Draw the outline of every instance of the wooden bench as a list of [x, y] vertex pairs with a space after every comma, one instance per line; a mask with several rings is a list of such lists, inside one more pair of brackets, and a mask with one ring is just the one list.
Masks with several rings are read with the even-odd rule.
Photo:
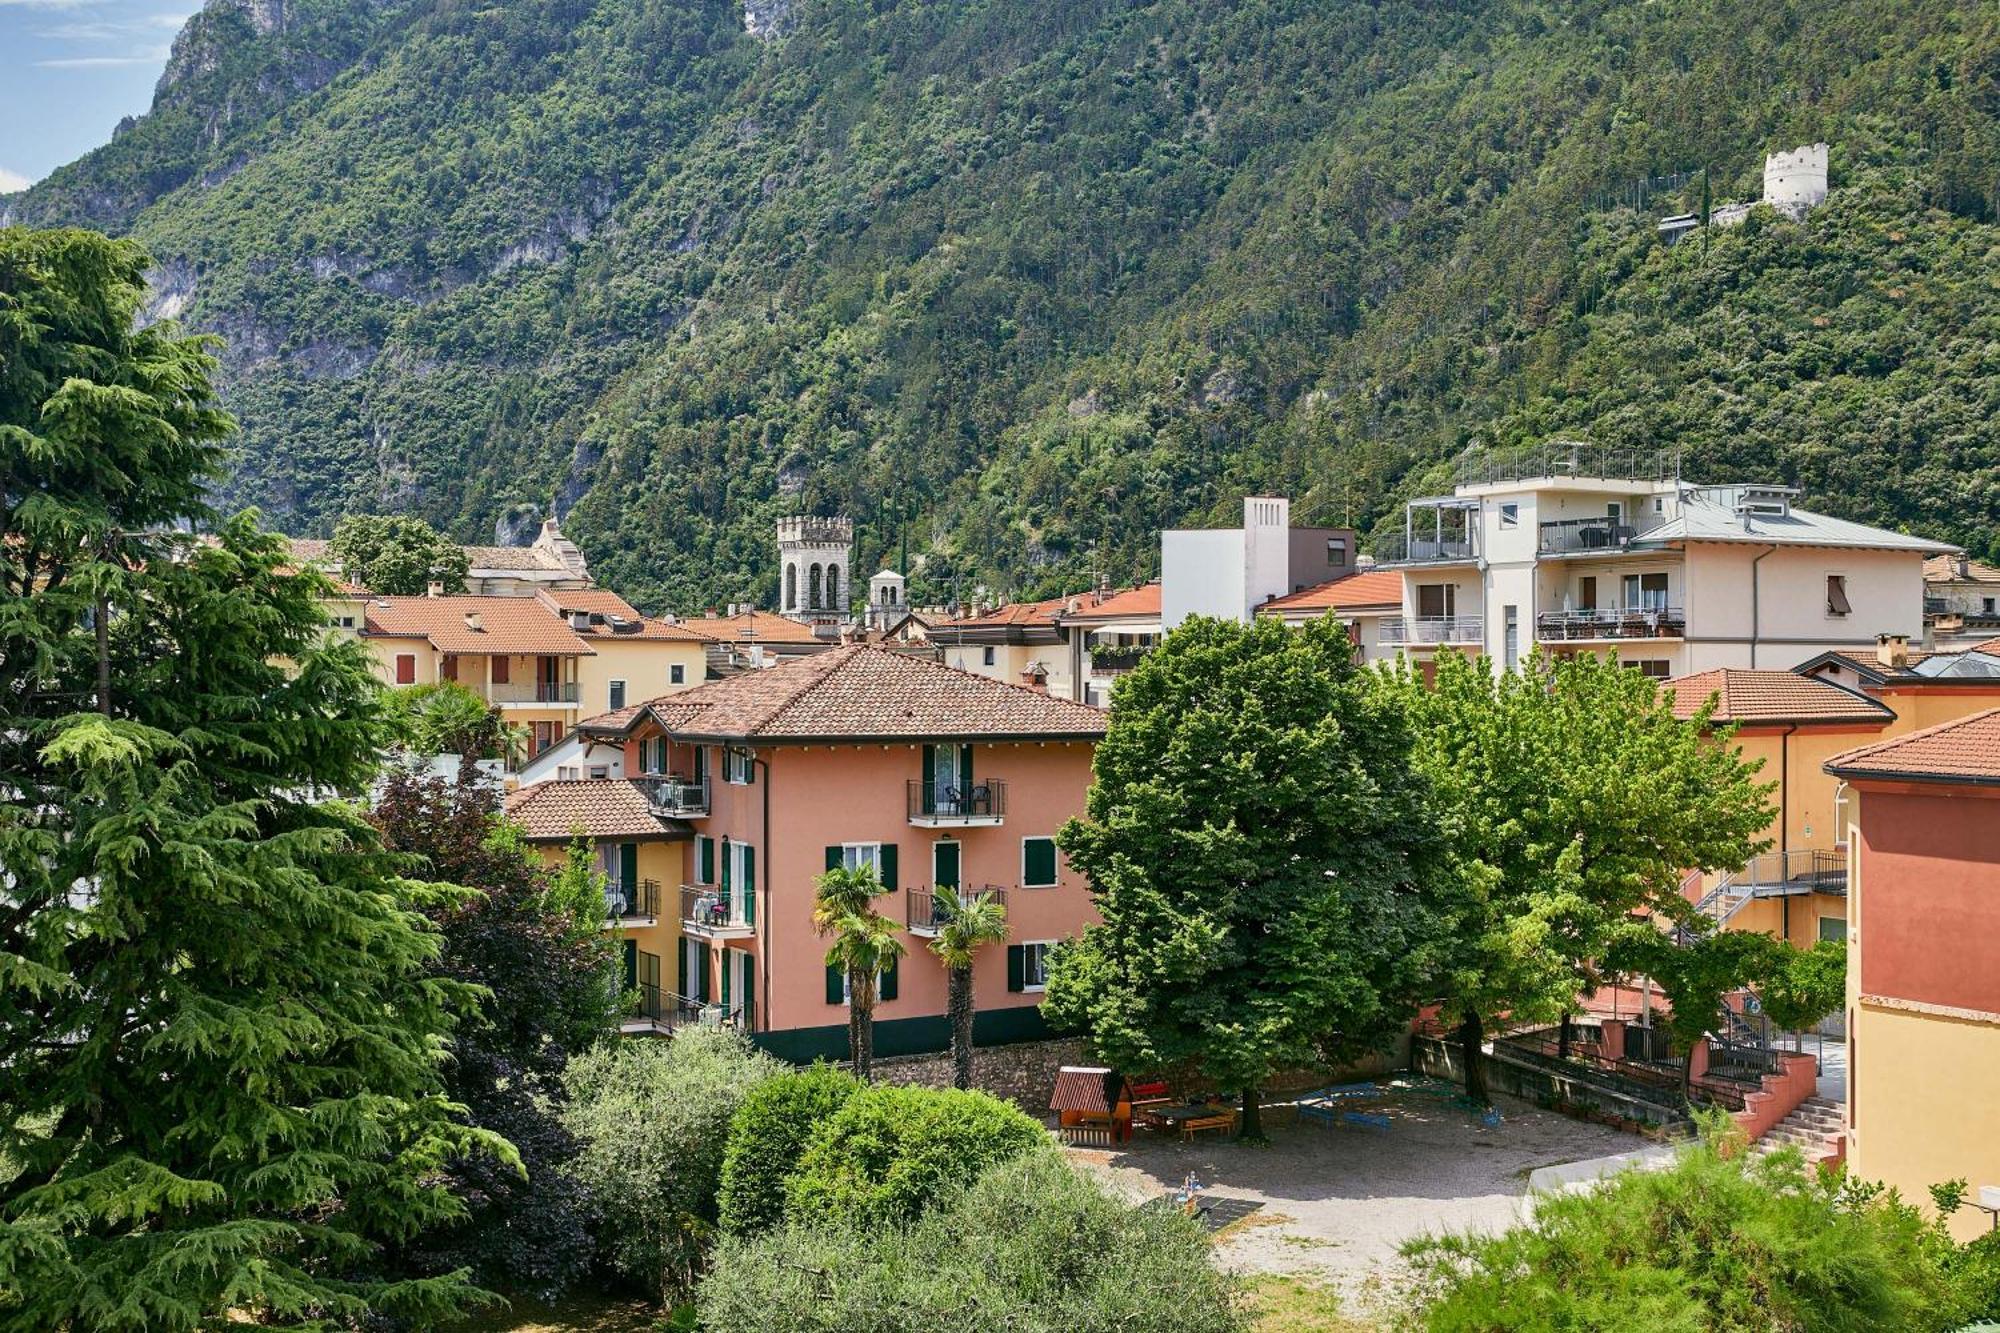
[[1060, 1125], [1060, 1135], [1063, 1142], [1073, 1146], [1091, 1146], [1112, 1147], [1115, 1141], [1111, 1125], [1098, 1123]]
[[1196, 1132], [1218, 1129], [1231, 1130], [1235, 1127], [1237, 1115], [1236, 1111], [1230, 1110], [1213, 1115], [1188, 1119], [1180, 1122], [1181, 1136], [1184, 1141], [1191, 1141]]

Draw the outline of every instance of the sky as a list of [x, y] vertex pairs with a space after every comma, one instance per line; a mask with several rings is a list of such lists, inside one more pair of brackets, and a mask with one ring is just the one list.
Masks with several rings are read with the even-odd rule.
[[175, 34], [200, 0], [0, 0], [0, 193], [19, 189], [106, 141], [121, 117], [146, 112]]

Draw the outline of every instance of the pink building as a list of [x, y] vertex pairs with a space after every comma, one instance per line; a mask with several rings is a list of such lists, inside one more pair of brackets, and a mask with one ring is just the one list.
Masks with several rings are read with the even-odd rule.
[[847, 1018], [842, 976], [823, 962], [829, 945], [813, 931], [814, 878], [832, 865], [870, 866], [888, 887], [879, 909], [906, 926], [906, 956], [882, 981], [875, 1038], [880, 1055], [936, 1050], [947, 1046], [945, 973], [926, 947], [935, 934], [934, 885], [991, 891], [1004, 899], [1011, 936], [975, 966], [976, 1034], [983, 1044], [1042, 1035], [1038, 1008], [1049, 949], [1094, 918], [1086, 887], [1054, 846], [1058, 828], [1083, 811], [1095, 743], [1105, 731], [1104, 711], [879, 646], [853, 645], [724, 679], [585, 723], [582, 729], [623, 738], [627, 773], [652, 794], [656, 813], [692, 827], [672, 910], [679, 929], [672, 959], [658, 960], [662, 984], [751, 1031], [762, 1045], [786, 1058], [845, 1057]]

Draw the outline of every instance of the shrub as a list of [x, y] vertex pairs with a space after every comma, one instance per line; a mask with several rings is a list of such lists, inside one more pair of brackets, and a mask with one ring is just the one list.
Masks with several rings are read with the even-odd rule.
[[954, 1192], [910, 1227], [877, 1227], [856, 1218], [828, 1225], [794, 1225], [756, 1237], [725, 1239], [698, 1293], [700, 1326], [709, 1333], [819, 1333], [950, 1329], [957, 1333], [1090, 1333], [1142, 1328], [1151, 1333], [1232, 1333], [1243, 1325], [1232, 1304], [1232, 1284], [1214, 1267], [1210, 1245], [1199, 1228], [1179, 1213], [1159, 1208], [1132, 1209], [1051, 1153], [1032, 1153], [991, 1168], [969, 1188]]
[[783, 1218], [786, 1182], [795, 1169], [813, 1131], [860, 1091], [862, 1085], [846, 1071], [824, 1063], [779, 1076], [757, 1086], [737, 1109], [730, 1124], [718, 1203], [719, 1224], [726, 1233], [747, 1234], [776, 1224]]
[[1667, 1170], [1623, 1172], [1590, 1192], [1542, 1197], [1531, 1224], [1494, 1236], [1467, 1235], [1419, 1240], [1404, 1248], [1418, 1275], [1416, 1319], [1433, 1333], [1602, 1328], [1661, 1330], [1665, 1333], [1764, 1333], [1768, 1330], [1924, 1330], [1957, 1327], [1964, 1303], [1949, 1272], [1955, 1250], [1940, 1225], [1881, 1189], [1822, 1177], [1795, 1153], [1725, 1156], [1712, 1127]]
[[724, 1029], [691, 1027], [666, 1040], [607, 1043], [571, 1061], [565, 1079], [571, 1100], [564, 1121], [583, 1144], [574, 1171], [594, 1194], [602, 1214], [600, 1245], [614, 1269], [667, 1299], [688, 1289], [714, 1231], [716, 1202], [731, 1117], [752, 1089], [781, 1072], [783, 1065], [752, 1047], [741, 1035]]
[[1050, 1145], [1045, 1128], [1007, 1103], [980, 1092], [902, 1087], [870, 1087], [857, 1094], [814, 1131], [787, 1188], [787, 1218], [801, 1222], [850, 1221], [857, 1225], [910, 1220], [948, 1191], [968, 1184], [989, 1166]]

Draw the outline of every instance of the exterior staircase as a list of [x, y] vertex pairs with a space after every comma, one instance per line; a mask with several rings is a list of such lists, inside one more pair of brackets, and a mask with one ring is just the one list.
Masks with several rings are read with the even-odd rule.
[[1822, 1097], [1814, 1096], [1808, 1098], [1757, 1140], [1755, 1150], [1768, 1153], [1784, 1146], [1798, 1147], [1809, 1165], [1818, 1165], [1839, 1159], [1843, 1154], [1839, 1140], [1844, 1130], [1841, 1104]]

